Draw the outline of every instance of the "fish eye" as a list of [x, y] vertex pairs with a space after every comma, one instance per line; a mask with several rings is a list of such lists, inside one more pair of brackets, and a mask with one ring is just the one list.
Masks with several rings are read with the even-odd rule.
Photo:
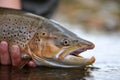
[[64, 39], [63, 42], [64, 47], [65, 46], [69, 46], [70, 45], [70, 41], [68, 39]]

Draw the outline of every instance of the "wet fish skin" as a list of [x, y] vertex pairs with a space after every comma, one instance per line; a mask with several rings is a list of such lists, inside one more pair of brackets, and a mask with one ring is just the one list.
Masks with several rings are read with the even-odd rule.
[[[36, 25], [37, 21], [37, 18], [29, 16], [25, 15], [27, 16], [23, 15], [26, 13], [21, 13], [21, 12], [16, 10], [14, 11], [13, 9], [13, 11], [9, 9], [5, 9], [4, 8], [0, 9], [0, 30], [1, 32], [0, 37], [0, 41], [2, 40], [6, 40], [9, 44], [10, 46], [16, 44], [21, 45], [19, 46], [23, 49], [22, 50], [25, 48], [25, 44], [29, 43], [28, 42], [33, 36], [36, 31], [37, 27], [36, 29], [37, 23]], [[41, 20], [38, 22], [42, 22], [42, 20]], [[32, 26], [33, 25], [35, 26]]]
[[[78, 67], [82, 65], [89, 65], [95, 62], [95, 58], [87, 59], [83, 59], [76, 56], [70, 55], [73, 57], [67, 58], [69, 57], [71, 52], [77, 49], [92, 49], [94, 48], [94, 44], [81, 38], [80, 38], [76, 35], [63, 27], [55, 22], [47, 19], [40, 16], [35, 15], [30, 13], [24, 12], [17, 10], [2, 8], [0, 8], [0, 41], [6, 40], [9, 44], [9, 48], [11, 51], [11, 46], [14, 45], [19, 45], [20, 48], [22, 53], [29, 56], [31, 58], [39, 65], [52, 66], [58, 66], [59, 64], [59, 67], [72, 66], [76, 66]], [[25, 62], [20, 63], [20, 67], [24, 65], [27, 62], [24, 60]], [[29, 60], [27, 59], [26, 59], [27, 61]], [[73, 59], [72, 60], [72, 61], [69, 60]], [[82, 61], [81, 63], [79, 62]]]

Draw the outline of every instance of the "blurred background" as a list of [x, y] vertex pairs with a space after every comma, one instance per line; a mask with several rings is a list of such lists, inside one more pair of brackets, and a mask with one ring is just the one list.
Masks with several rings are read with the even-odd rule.
[[115, 32], [120, 30], [120, 0], [61, 0], [60, 3], [58, 10], [57, 8], [57, 13], [55, 17], [57, 17], [57, 19], [63, 21], [63, 20], [69, 22], [73, 24], [77, 24], [86, 29], [87, 30], [97, 30], [106, 31], [110, 32], [115, 31]]
[[[78, 36], [82, 38], [90, 41], [94, 43], [96, 47], [92, 50], [84, 52], [80, 55], [82, 55], [89, 58], [92, 56], [96, 56], [96, 62], [86, 71], [82, 71], [79, 69], [59, 69], [49, 68], [51, 69], [45, 68], [37, 68], [33, 69], [29, 68], [26, 69], [26, 68], [21, 71], [20, 72], [16, 70], [9, 67], [4, 67], [0, 66], [0, 73], [4, 73], [0, 76], [0, 80], [3, 80], [5, 73], [7, 76], [7, 80], [12, 80], [16, 79], [21, 80], [57, 80], [55, 79], [62, 80], [119, 80], [120, 78], [120, 29], [120, 0], [35, 0], [22, 0], [22, 10], [34, 13], [38, 15], [40, 15], [50, 19], [53, 19], [58, 22], [66, 28], [78, 35]], [[37, 4], [33, 2], [37, 1], [38, 4]]]

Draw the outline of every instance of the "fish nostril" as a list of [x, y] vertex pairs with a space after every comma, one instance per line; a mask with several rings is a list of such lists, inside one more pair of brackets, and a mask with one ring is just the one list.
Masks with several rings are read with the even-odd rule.
[[78, 40], [74, 40], [74, 42], [78, 43], [80, 41]]

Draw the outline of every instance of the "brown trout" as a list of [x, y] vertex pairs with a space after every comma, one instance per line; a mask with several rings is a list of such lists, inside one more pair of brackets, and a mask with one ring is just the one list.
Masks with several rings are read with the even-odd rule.
[[18, 10], [4, 8], [0, 8], [0, 41], [7, 41], [9, 45], [9, 51], [11, 51], [11, 46], [13, 45], [17, 45], [20, 47], [21, 51], [21, 57], [23, 60], [18, 67], [23, 67], [30, 58], [34, 60], [37, 65], [47, 66], [52, 67], [80, 67], [93, 64], [95, 62], [95, 58], [93, 57], [90, 58], [90, 59], [80, 56], [80, 52], [81, 53], [87, 50], [92, 49], [94, 48], [94, 44], [90, 42], [78, 37], [77, 35], [70, 31], [66, 29], [54, 21], [50, 20], [34, 14], [20, 11]]

